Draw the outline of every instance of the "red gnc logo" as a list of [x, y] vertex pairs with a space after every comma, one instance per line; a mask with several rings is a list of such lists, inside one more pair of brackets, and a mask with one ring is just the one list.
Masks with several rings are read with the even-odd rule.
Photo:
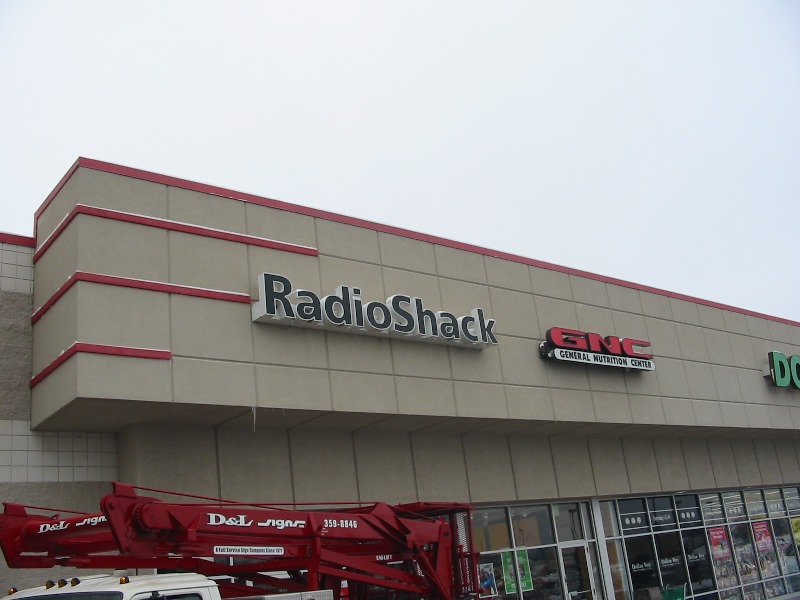
[[552, 348], [560, 348], [579, 351], [608, 354], [616, 356], [626, 357], [649, 360], [653, 358], [652, 354], [640, 350], [649, 347], [651, 342], [629, 338], [619, 338], [615, 336], [604, 337], [599, 334], [557, 327], [548, 330], [546, 334], [547, 344]]

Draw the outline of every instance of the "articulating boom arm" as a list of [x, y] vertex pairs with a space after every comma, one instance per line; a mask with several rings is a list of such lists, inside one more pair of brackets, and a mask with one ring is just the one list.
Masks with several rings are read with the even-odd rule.
[[427, 503], [392, 505], [380, 503], [327, 510], [290, 510], [264, 505], [243, 504], [220, 500], [172, 502], [136, 494], [134, 486], [116, 483], [113, 492], [101, 499], [102, 514], [65, 517], [29, 514], [22, 505], [6, 503], [0, 519], [0, 545], [10, 567], [48, 567], [56, 565], [92, 568], [155, 568], [198, 572], [210, 576], [228, 576], [251, 583], [246, 588], [232, 583], [219, 583], [223, 596], [245, 594], [332, 589], [337, 597], [345, 580], [350, 598], [358, 599], [396, 597], [418, 596], [435, 600], [452, 600], [476, 592], [475, 562], [471, 547], [470, 506], [465, 504]]

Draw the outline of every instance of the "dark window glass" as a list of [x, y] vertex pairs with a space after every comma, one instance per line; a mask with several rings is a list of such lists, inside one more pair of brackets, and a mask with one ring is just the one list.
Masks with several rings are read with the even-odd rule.
[[741, 588], [734, 589], [726, 590], [719, 592], [719, 596], [720, 600], [742, 600], [741, 592]]
[[505, 508], [490, 508], [486, 509], [476, 509], [472, 514], [472, 525], [474, 546], [477, 552], [484, 552], [488, 550], [494, 550], [512, 547], [508, 526]]
[[586, 539], [595, 539], [594, 530], [591, 516], [588, 503], [584, 502], [580, 503], [580, 507], [584, 529]]
[[509, 509], [516, 547], [523, 547], [547, 545], [555, 543], [555, 538], [548, 505], [538, 505], [536, 506], [523, 506], [513, 507]]
[[663, 585], [673, 587], [682, 586], [688, 582], [684, 561], [680, 537], [677, 532], [656, 534], [654, 537], [659, 568]]
[[774, 580], [764, 581], [764, 590], [767, 598], [770, 598], [784, 595], [786, 594], [786, 590], [783, 579], [772, 579]]
[[656, 564], [655, 555], [650, 535], [625, 539], [628, 569], [630, 575], [634, 596], [637, 597], [637, 592], [650, 594], [651, 599], [656, 594], [660, 587]]
[[697, 495], [681, 495], [675, 497], [675, 505], [679, 523], [683, 526], [694, 526], [702, 523], [698, 499]]
[[478, 560], [479, 581], [481, 588], [479, 596], [486, 598], [500, 596], [511, 599], [517, 598], [516, 589], [517, 585], [516, 578], [516, 570], [504, 567], [504, 557], [513, 556], [513, 552], [507, 552], [481, 555]]
[[747, 519], [742, 498], [741, 492], [722, 492], [723, 503], [725, 514], [729, 521], [739, 521]]
[[746, 523], [730, 525], [730, 533], [733, 546], [737, 569], [743, 584], [759, 580], [759, 573], [755, 551], [752, 540], [750, 526]]
[[623, 533], [627, 535], [637, 533], [649, 531], [649, 525], [646, 512], [644, 499], [640, 498], [628, 498], [630, 499], [619, 500], [618, 505], [620, 520]]
[[583, 539], [579, 509], [577, 503], [561, 504], [553, 505], [553, 514], [555, 522], [558, 541], [567, 541]]
[[744, 499], [748, 514], [751, 519], [756, 519], [765, 518], [767, 514], [762, 494], [760, 490], [746, 490], [744, 493]]
[[767, 510], [770, 516], [781, 516], [786, 514], [786, 511], [780, 489], [774, 488], [772, 489], [768, 489], [764, 491], [765, 501], [767, 506]]
[[719, 524], [724, 522], [724, 517], [722, 511], [722, 507], [719, 494], [714, 493], [711, 493], [700, 495], [700, 505], [704, 520], [706, 524]]
[[796, 514], [800, 513], [800, 495], [798, 495], [798, 488], [784, 488], [784, 498], [786, 507], [790, 514]]
[[676, 528], [675, 512], [672, 505], [672, 499], [668, 496], [647, 498], [647, 500], [650, 516], [650, 520], [653, 530], [657, 530], [672, 529]]
[[784, 574], [792, 574], [800, 572], [800, 562], [799, 564], [791, 526], [789, 519], [774, 519], [772, 522], [774, 537], [776, 543], [778, 556]]
[[612, 501], [604, 501], [600, 503], [600, 509], [604, 534], [608, 537], [615, 537], [620, 535], [620, 531], [616, 511], [616, 504]]
[[563, 593], [556, 547], [533, 549], [526, 550], [527, 554], [533, 589], [529, 591], [523, 591], [523, 600], [563, 600]]
[[732, 587], [738, 584], [738, 579], [735, 567], [732, 548], [726, 527], [722, 526], [718, 526], [707, 529], [711, 555], [718, 586], [719, 589]]
[[754, 585], [744, 586], [742, 590], [742, 594], [743, 600], [764, 600], [765, 596], [761, 584], [752, 584]]
[[793, 575], [785, 579], [785, 582], [787, 593], [800, 593], [800, 575]]
[[609, 540], [606, 544], [610, 567], [611, 579], [614, 590], [615, 600], [630, 600], [631, 596], [622, 544], [622, 540]]
[[769, 521], [764, 520], [751, 523], [753, 537], [762, 579], [777, 577], [781, 574], [771, 528]]
[[704, 529], [694, 529], [682, 531], [682, 538], [692, 594], [696, 594], [714, 589], [715, 587], [711, 563], [707, 545]]

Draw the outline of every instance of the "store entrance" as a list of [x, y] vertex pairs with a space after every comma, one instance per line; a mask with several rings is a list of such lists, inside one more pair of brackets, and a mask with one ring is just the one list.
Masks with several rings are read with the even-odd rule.
[[596, 597], [588, 554], [588, 545], [584, 544], [560, 545], [559, 550], [562, 564], [563, 582], [567, 600], [592, 600]]

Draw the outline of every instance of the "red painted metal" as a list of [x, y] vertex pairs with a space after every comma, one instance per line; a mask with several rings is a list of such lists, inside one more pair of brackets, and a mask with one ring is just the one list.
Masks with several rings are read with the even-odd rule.
[[0, 232], [0, 243], [5, 243], [18, 245], [28, 247], [35, 247], [35, 238], [13, 234], [2, 232]]
[[30, 384], [30, 388], [34, 387], [47, 377], [74, 355], [80, 353], [99, 354], [117, 356], [152, 359], [163, 360], [171, 360], [171, 352], [167, 350], [162, 350], [116, 346], [75, 342], [68, 348], [61, 353], [57, 358], [31, 379]]
[[[306, 510], [299, 505], [280, 506], [248, 504], [173, 494], [159, 490], [150, 490], [176, 497], [176, 502], [138, 495], [136, 490], [145, 489], [115, 482], [113, 491], [101, 500], [102, 514], [69, 516], [30, 514], [23, 505], [6, 503], [0, 519], [0, 545], [10, 567], [46, 568], [58, 565], [88, 568], [152, 568], [191, 571], [210, 576], [228, 576], [253, 583], [244, 589], [247, 594], [332, 589], [338, 598], [346, 582], [349, 597], [358, 600], [396, 597], [396, 593], [435, 600], [453, 600], [476, 592], [475, 557], [471, 548], [470, 505], [457, 503], [365, 504]], [[243, 592], [240, 584], [221, 582], [220, 591], [226, 598]], [[249, 550], [248, 560], [234, 565], [208, 560], [243, 556]]]
[[78, 204], [70, 212], [35, 252], [33, 256], [33, 263], [39, 260], [77, 215], [81, 214], [167, 230], [240, 243], [311, 256], [318, 256], [318, 251], [314, 248], [233, 232], [193, 225], [165, 219]]

